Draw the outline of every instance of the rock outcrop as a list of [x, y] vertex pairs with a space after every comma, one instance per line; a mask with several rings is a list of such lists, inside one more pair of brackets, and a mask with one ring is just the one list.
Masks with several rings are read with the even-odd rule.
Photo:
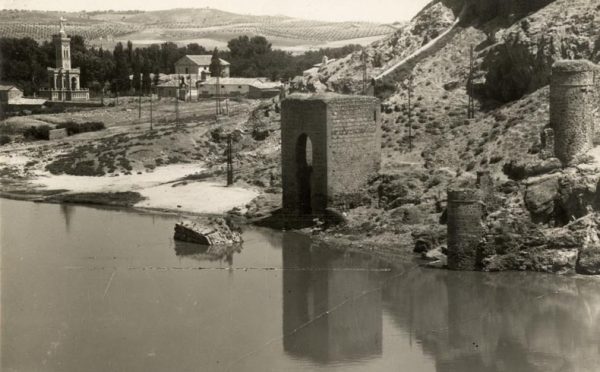
[[243, 241], [239, 230], [226, 220], [222, 218], [214, 218], [207, 221], [197, 220], [186, 220], [176, 224], [175, 227], [174, 239], [180, 241], [205, 245], [228, 245], [240, 243]]
[[[507, 29], [490, 34], [490, 43], [494, 43], [485, 54], [481, 68], [485, 74], [485, 82], [483, 88], [483, 95], [504, 102], [515, 100], [550, 83], [551, 69], [554, 62], [563, 59], [589, 59], [598, 63], [597, 43], [598, 29], [592, 25], [598, 12], [596, 8], [598, 2], [590, 2], [557, 0], [544, 2], [552, 4], [536, 13], [522, 19]], [[570, 17], [564, 16], [564, 12], [571, 12]], [[520, 3], [534, 3], [522, 1]]]

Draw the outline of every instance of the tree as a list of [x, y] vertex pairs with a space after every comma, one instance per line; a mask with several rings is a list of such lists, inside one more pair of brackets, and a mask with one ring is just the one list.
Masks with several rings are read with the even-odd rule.
[[113, 57], [115, 61], [115, 65], [114, 72], [115, 89], [120, 92], [125, 92], [130, 88], [129, 73], [129, 69], [127, 61], [127, 57], [124, 50], [122, 43], [118, 42], [116, 45], [113, 53]]
[[217, 76], [221, 77], [222, 75], [221, 62], [220, 63], [219, 53], [217, 48], [215, 48], [212, 55], [211, 62], [209, 68], [211, 75], [212, 76], [216, 77]]
[[208, 51], [203, 47], [196, 43], [191, 43], [187, 45], [187, 49], [186, 54], [195, 55], [205, 54]]
[[131, 85], [134, 91], [139, 92], [141, 87], [141, 67], [139, 63], [139, 61], [135, 61], [133, 67], [133, 73]]
[[151, 67], [147, 60], [145, 60], [142, 69], [142, 89], [144, 93], [152, 92], [151, 91], [151, 83], [152, 83], [150, 75]]

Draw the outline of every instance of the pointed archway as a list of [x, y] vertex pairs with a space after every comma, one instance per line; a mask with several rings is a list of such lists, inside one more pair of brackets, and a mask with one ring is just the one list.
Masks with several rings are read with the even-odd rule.
[[313, 163], [313, 154], [312, 143], [309, 136], [303, 132], [298, 138], [296, 146], [296, 161], [298, 193], [298, 210], [303, 214], [312, 214], [312, 185]]

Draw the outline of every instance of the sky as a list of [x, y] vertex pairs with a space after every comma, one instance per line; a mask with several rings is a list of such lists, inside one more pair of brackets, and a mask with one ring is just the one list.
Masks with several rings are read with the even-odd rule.
[[283, 15], [307, 19], [333, 21], [365, 21], [385, 23], [408, 20], [427, 4], [431, 0], [167, 0], [34, 0], [0, 0], [0, 9], [51, 10], [65, 11], [119, 10], [156, 10], [178, 8], [196, 8], [207, 7], [243, 14], [270, 15]]

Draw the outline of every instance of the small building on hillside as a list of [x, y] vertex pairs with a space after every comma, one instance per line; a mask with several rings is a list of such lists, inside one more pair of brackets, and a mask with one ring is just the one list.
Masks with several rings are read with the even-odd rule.
[[177, 74], [161, 75], [159, 82], [156, 86], [157, 94], [159, 98], [166, 97], [174, 97], [178, 95], [181, 100], [189, 100], [198, 98], [197, 83], [198, 81], [194, 75], [181, 75]]
[[[210, 66], [212, 58], [212, 55], [186, 55], [175, 62], [175, 74], [194, 76], [197, 80], [207, 80], [211, 75], [210, 70]], [[219, 59], [221, 64], [221, 77], [230, 77], [230, 63], [222, 59]]]
[[337, 60], [335, 59], [330, 59], [326, 56], [324, 56], [321, 63], [319, 63], [314, 65], [309, 69], [303, 71], [303, 77], [308, 77], [312, 75], [317, 74], [321, 67], [325, 66], [330, 63], [331, 63]]
[[26, 110], [32, 112], [36, 112], [41, 111], [46, 101], [45, 99], [33, 98], [25, 98], [22, 91], [14, 85], [0, 85], [0, 118]]
[[211, 77], [205, 81], [200, 81], [197, 83], [198, 95], [200, 97], [207, 98], [217, 96], [229, 97], [240, 96], [246, 96], [249, 98], [269, 98], [279, 95], [282, 84], [279, 82], [271, 82], [261, 78], [222, 78], [218, 79], [218, 85], [216, 78]]
[[23, 96], [23, 92], [15, 86], [13, 85], [0, 85], [0, 103], [4, 104], [8, 104], [9, 100], [13, 100], [15, 99], [22, 98]]
[[158, 84], [156, 87], [157, 94], [159, 98], [177, 97], [181, 100], [186, 100], [191, 93], [189, 87], [185, 83], [181, 83], [178, 79], [173, 79]]

